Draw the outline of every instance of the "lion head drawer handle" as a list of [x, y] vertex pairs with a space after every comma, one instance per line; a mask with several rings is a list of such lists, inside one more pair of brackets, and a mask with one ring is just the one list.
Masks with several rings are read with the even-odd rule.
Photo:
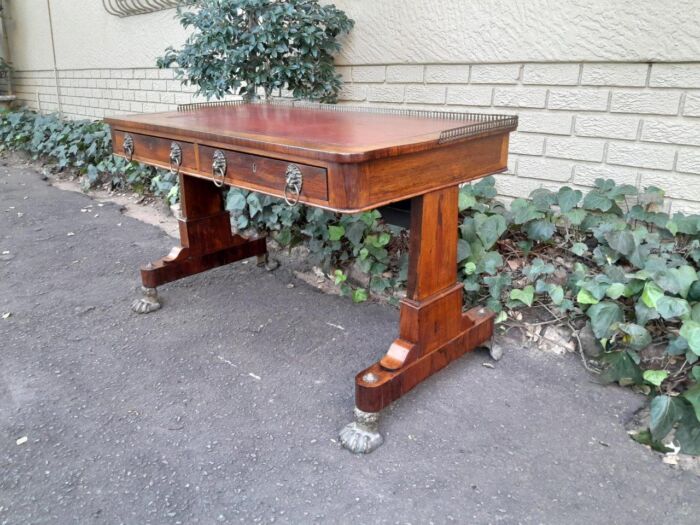
[[295, 164], [288, 164], [286, 171], [286, 182], [284, 192], [284, 196], [286, 203], [290, 206], [296, 205], [299, 201], [303, 183], [303, 175], [299, 167]]
[[212, 167], [212, 173], [213, 183], [219, 188], [223, 187], [227, 167], [227, 163], [225, 155], [221, 150], [215, 150], [213, 154]]
[[125, 134], [123, 140], [122, 146], [125, 158], [130, 162], [132, 161], [134, 150], [134, 142], [132, 136], [128, 134]]
[[171, 144], [169, 157], [170, 165], [170, 173], [178, 176], [182, 162], [182, 148], [177, 142], [173, 141]]

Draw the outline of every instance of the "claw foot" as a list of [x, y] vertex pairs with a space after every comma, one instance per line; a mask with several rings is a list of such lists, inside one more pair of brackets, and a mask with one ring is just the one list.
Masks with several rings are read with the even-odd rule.
[[143, 296], [140, 298], [133, 301], [131, 308], [134, 313], [145, 314], [153, 312], [161, 308], [161, 304], [158, 298], [156, 288], [150, 288], [142, 287]]
[[275, 270], [279, 267], [280, 263], [276, 259], [270, 258], [268, 254], [266, 254], [257, 256], [257, 267], [264, 267], [267, 271], [271, 272]]
[[383, 442], [383, 437], [378, 431], [379, 413], [368, 413], [355, 408], [354, 413], [355, 417], [355, 421], [345, 426], [341, 431], [339, 437], [342, 446], [355, 454], [366, 454], [370, 453], [379, 447]]

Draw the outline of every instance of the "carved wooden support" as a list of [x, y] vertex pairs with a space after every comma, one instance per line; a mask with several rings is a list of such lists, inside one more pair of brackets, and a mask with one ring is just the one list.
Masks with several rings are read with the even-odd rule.
[[267, 251], [265, 238], [248, 239], [231, 233], [230, 214], [225, 210], [222, 193], [211, 182], [180, 174], [181, 201], [184, 218], [179, 221], [181, 245], [173, 248], [168, 255], [141, 268], [141, 279], [144, 287], [151, 288], [220, 266], [251, 257], [265, 255]]
[[411, 223], [409, 253], [409, 272], [407, 297], [400, 302], [400, 324], [399, 335], [381, 360], [356, 376], [356, 407], [365, 412], [377, 412], [406, 393], [422, 381], [468, 351], [475, 349], [493, 336], [494, 314], [480, 307], [462, 314], [462, 286], [457, 280], [458, 187], [454, 186], [414, 198], [411, 204]]

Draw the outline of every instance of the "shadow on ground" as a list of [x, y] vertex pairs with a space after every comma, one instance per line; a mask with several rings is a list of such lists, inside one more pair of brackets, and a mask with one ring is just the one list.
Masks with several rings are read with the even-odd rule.
[[12, 312], [0, 325], [0, 523], [206, 523], [219, 522], [444, 523], [697, 523], [699, 478], [664, 466], [654, 455], [628, 438], [622, 425], [644, 401], [625, 390], [597, 385], [574, 358], [554, 358], [512, 347], [494, 369], [482, 366], [489, 356], [480, 352], [465, 356], [397, 402], [382, 418], [386, 444], [369, 457], [355, 457], [337, 446], [337, 432], [352, 416], [354, 375], [382, 355], [396, 334], [397, 311], [377, 304], [355, 306], [345, 299], [324, 294], [298, 281], [285, 269], [270, 274], [250, 264], [236, 264], [165, 286], [163, 310], [147, 316], [133, 315], [128, 308], [137, 291], [137, 266], [168, 253], [173, 241], [158, 229], [122, 216], [115, 205], [98, 206], [86, 196], [54, 189], [30, 170], [0, 168], [0, 253], [0, 290], [0, 313]]

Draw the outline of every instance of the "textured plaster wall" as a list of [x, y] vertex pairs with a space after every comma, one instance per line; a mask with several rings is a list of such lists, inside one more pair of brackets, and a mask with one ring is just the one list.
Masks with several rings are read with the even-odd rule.
[[[110, 15], [104, 10], [101, 0], [50, 0], [53, 23], [57, 65], [59, 69], [76, 69], [154, 67], [156, 59], [168, 45], [179, 45], [184, 39], [186, 33], [174, 16], [176, 12], [172, 9], [131, 17], [121, 18]], [[27, 71], [53, 68], [53, 63], [46, 0], [5, 0], [7, 4], [10, 39], [14, 64], [17, 69]]]
[[432, 0], [333, 0], [336, 5], [350, 13], [357, 23], [341, 61], [351, 64], [421, 63], [476, 63], [549, 61], [643, 61], [694, 61], [700, 57], [700, 0]]
[[[335, 0], [357, 23], [338, 61], [346, 83], [340, 96], [344, 103], [519, 114], [520, 130], [512, 136], [508, 173], [498, 176], [498, 189], [504, 197], [524, 196], [538, 187], [557, 188], [564, 184], [585, 188], [601, 177], [642, 186], [656, 185], [666, 189], [673, 210], [700, 211], [700, 0], [560, 0], [437, 0]], [[186, 35], [173, 18], [174, 10], [120, 19], [106, 14], [100, 0], [51, 0], [62, 112], [73, 118], [101, 118], [112, 114], [169, 110], [194, 99], [192, 88], [183, 88], [170, 71], [154, 69], [155, 58], [169, 45], [179, 45]], [[51, 112], [59, 108], [45, 0], [8, 0], [10, 8], [10, 36], [17, 73], [15, 83], [18, 98], [28, 106]]]

